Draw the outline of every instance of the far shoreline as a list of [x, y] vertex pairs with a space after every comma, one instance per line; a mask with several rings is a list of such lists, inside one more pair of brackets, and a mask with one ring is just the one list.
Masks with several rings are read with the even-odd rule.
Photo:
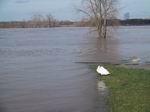
[[[61, 27], [94, 27], [94, 24], [90, 24], [92, 23], [88, 20], [74, 21], [67, 20], [65, 21], [56, 21], [58, 20], [49, 22], [47, 21], [36, 21], [30, 20], [28, 21], [8, 21], [2, 22], [1, 20], [0, 24], [0, 28], [46, 28]], [[128, 19], [126, 20], [116, 19], [114, 20], [108, 20], [107, 24], [109, 24], [106, 26], [112, 26], [112, 25], [113, 24], [114, 24], [114, 21], [118, 23], [115, 23], [115, 25], [113, 25], [114, 26], [150, 26], [150, 19]]]

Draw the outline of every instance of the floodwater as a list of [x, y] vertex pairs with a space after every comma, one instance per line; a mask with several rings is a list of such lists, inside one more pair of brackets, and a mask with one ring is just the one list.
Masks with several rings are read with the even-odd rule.
[[100, 41], [90, 28], [68, 28], [36, 29], [0, 29], [0, 112], [100, 112], [106, 112], [107, 110], [104, 99], [105, 95], [103, 91], [96, 86], [102, 82], [97, 82], [95, 73], [94, 73], [89, 69], [88, 65], [79, 62], [105, 62], [115, 62], [123, 60], [135, 56], [140, 58], [145, 62], [150, 62], [150, 27], [144, 27], [120, 27], [115, 31], [114, 37], [110, 37], [107, 41]]
[[87, 39], [91, 41], [89, 42], [91, 43], [87, 44], [82, 53], [82, 56], [84, 56], [84, 58], [82, 58], [82, 62], [84, 60], [90, 62], [97, 62], [116, 63], [124, 63], [125, 59], [126, 61], [130, 61], [135, 58], [139, 58], [140, 60], [139, 64], [149, 64], [150, 62], [150, 26], [120, 26], [111, 31], [111, 35], [110, 33], [107, 40], [100, 40], [95, 37], [97, 36], [92, 36], [93, 34]]

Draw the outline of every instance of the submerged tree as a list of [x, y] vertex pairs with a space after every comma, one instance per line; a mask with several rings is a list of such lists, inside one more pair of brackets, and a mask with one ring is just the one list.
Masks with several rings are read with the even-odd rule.
[[107, 22], [109, 21], [113, 21], [116, 20], [117, 12], [118, 12], [117, 9], [117, 0], [87, 0], [83, 1], [86, 3], [86, 9], [82, 10], [79, 10], [82, 12], [88, 15], [93, 23], [94, 23], [95, 26], [97, 31], [98, 31], [99, 37], [104, 38], [108, 37], [107, 36], [107, 32], [108, 32], [107, 28], [108, 24]]
[[54, 17], [50, 14], [46, 16], [47, 21], [48, 23], [48, 27], [55, 27], [56, 25], [56, 19], [54, 19]]
[[34, 15], [33, 16], [31, 22], [30, 20], [31, 27], [39, 28], [42, 27], [56, 27], [57, 23], [57, 20], [55, 19], [54, 18], [51, 14], [44, 16], [40, 14], [36, 14]]
[[43, 26], [43, 24], [44, 16], [43, 16], [39, 14], [35, 14], [35, 16], [34, 14], [31, 21], [32, 25], [30, 26], [37, 28], [39, 28]]

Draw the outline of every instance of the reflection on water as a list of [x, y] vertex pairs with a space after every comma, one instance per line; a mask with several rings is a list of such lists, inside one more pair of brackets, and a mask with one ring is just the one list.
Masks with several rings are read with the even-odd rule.
[[82, 51], [80, 57], [81, 58], [77, 60], [79, 61], [80, 59], [80, 62], [108, 62], [115, 63], [119, 61], [120, 59], [118, 49], [118, 40], [114, 37], [110, 37], [107, 39], [98, 38], [95, 34], [91, 33], [93, 34], [88, 35], [86, 38], [88, 42], [86, 45], [82, 46]]
[[114, 36], [106, 41], [107, 40], [99, 40], [95, 34], [89, 32], [89, 28], [63, 28], [41, 29], [0, 29], [0, 112], [94, 112], [100, 110], [106, 111], [104, 99], [101, 93], [103, 91], [98, 92], [95, 75], [92, 71], [88, 69], [88, 65], [81, 64], [76, 62], [120, 62], [121, 60], [125, 60], [135, 56], [140, 58], [144, 62], [150, 61], [150, 50], [149, 52], [150, 44], [150, 27], [120, 27]]
[[[129, 61], [131, 62], [135, 57], [140, 60], [141, 63], [146, 63], [150, 62], [150, 26], [121, 26], [123, 27], [119, 27], [115, 30], [114, 31], [113, 35], [110, 36], [107, 40], [103, 39], [99, 39], [95, 36], [92, 36], [93, 34], [88, 38], [89, 42], [84, 48], [82, 54], [82, 56], [85, 58], [81, 60], [83, 61], [96, 62], [103, 62], [120, 63], [124, 63], [124, 61]], [[90, 38], [91, 37], [93, 38]]]
[[120, 55], [121, 59], [132, 59], [134, 57], [140, 58], [142, 63], [145, 63], [149, 61], [150, 59], [150, 48], [149, 50], [150, 46], [150, 26], [132, 26], [128, 27], [120, 27], [118, 31], [116, 32], [116, 36], [115, 36], [119, 41], [119, 47], [118, 51]]

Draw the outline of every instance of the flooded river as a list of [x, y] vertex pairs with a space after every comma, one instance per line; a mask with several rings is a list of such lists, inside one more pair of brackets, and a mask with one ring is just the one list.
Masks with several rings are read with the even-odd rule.
[[94, 35], [90, 28], [63, 28], [41, 29], [0, 29], [0, 112], [99, 112], [97, 111], [104, 112], [107, 110], [106, 109], [102, 91], [98, 91], [96, 76], [88, 67], [88, 65], [77, 62], [105, 62], [116, 62], [130, 58], [135, 56], [140, 58], [144, 62], [150, 62], [150, 27], [146, 27], [119, 27], [117, 31], [115, 31], [114, 37], [109, 38], [107, 42], [100, 42], [96, 35]]

